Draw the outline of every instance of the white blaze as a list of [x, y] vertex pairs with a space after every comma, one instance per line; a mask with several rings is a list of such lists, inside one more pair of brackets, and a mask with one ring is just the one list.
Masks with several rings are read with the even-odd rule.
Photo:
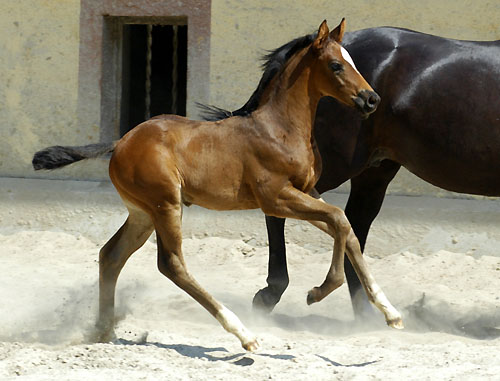
[[347, 61], [359, 74], [359, 72], [356, 67], [353, 60], [348, 52], [345, 48], [341, 46], [341, 52], [342, 56], [346, 62]]

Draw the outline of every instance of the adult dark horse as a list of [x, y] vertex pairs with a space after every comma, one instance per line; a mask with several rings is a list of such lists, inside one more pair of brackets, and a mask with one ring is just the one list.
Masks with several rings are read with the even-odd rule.
[[[331, 98], [323, 98], [319, 105], [315, 122], [315, 134], [323, 163], [323, 172], [315, 188], [321, 193], [335, 188], [350, 179], [351, 190], [345, 212], [363, 248], [372, 222], [381, 208], [388, 185], [402, 166], [422, 179], [441, 188], [457, 192], [500, 197], [500, 41], [486, 42], [458, 41], [398, 28], [382, 27], [362, 30], [346, 34], [342, 44], [350, 53], [358, 69], [382, 98], [377, 111], [365, 120]], [[257, 293], [253, 305], [267, 311], [272, 310], [289, 284], [284, 239], [284, 219], [266, 217], [269, 240], [269, 263], [268, 286]], [[233, 115], [245, 115], [258, 106], [262, 89], [274, 74], [277, 66], [287, 56], [291, 42], [268, 54], [265, 66], [266, 70], [256, 91], [242, 108], [231, 113], [217, 108], [208, 109], [207, 118], [214, 120]], [[357, 316], [362, 315], [368, 305], [358, 279], [349, 261], [345, 261], [345, 270], [354, 310]]]

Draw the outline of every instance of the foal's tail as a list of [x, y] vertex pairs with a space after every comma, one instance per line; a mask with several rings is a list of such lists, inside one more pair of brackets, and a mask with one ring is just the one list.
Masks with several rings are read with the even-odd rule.
[[103, 143], [91, 144], [83, 146], [54, 146], [48, 147], [40, 151], [36, 152], [33, 158], [32, 163], [35, 170], [39, 170], [44, 169], [48, 170], [60, 168], [78, 161], [92, 158], [96, 158], [104, 155], [113, 152], [117, 141], [109, 143]]

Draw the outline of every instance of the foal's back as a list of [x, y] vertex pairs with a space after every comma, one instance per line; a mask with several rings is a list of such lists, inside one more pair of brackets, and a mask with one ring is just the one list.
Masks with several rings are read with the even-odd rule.
[[[191, 120], [178, 116], [162, 115], [143, 123], [132, 130], [117, 143], [110, 164], [110, 175], [114, 184], [120, 189], [134, 189], [133, 193], [142, 194], [156, 191], [158, 200], [166, 197], [172, 201], [180, 201], [179, 196], [185, 204], [193, 203], [213, 209], [256, 208], [245, 182], [245, 159], [249, 154], [248, 143], [252, 139], [253, 129], [248, 127], [247, 118], [237, 117], [231, 118], [219, 123], [211, 123]], [[235, 195], [235, 189], [240, 189], [240, 195]]]

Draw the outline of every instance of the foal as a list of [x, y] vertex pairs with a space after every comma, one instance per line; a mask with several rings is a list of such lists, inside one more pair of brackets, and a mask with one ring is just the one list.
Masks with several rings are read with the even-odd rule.
[[99, 309], [98, 326], [101, 341], [113, 337], [115, 287], [119, 273], [131, 254], [141, 247], [155, 229], [157, 236], [159, 270], [209, 311], [227, 331], [236, 335], [245, 349], [254, 350], [259, 347], [256, 338], [235, 315], [205, 291], [187, 271], [181, 248], [181, 226], [182, 204], [195, 204], [215, 210], [235, 210], [259, 208], [267, 215], [310, 221], [335, 239], [331, 266], [323, 284], [309, 291], [308, 303], [318, 302], [343, 283], [343, 263], [346, 250], [370, 299], [384, 314], [388, 325], [402, 329], [401, 316], [386, 298], [369, 273], [361, 253], [359, 244], [342, 210], [309, 196], [321, 172], [321, 161], [312, 132], [317, 104], [321, 97], [330, 96], [367, 114], [376, 110], [379, 98], [355, 68], [347, 53], [340, 45], [345, 26], [344, 19], [339, 26], [330, 33], [325, 20], [313, 41], [297, 41], [297, 47], [267, 88], [258, 108], [247, 117], [233, 117], [217, 122], [202, 122], [171, 115], [157, 117], [140, 124], [115, 143], [73, 147], [50, 147], [35, 154], [33, 161], [35, 169], [50, 169], [113, 151], [109, 168], [110, 177], [129, 212], [126, 222], [101, 250], [99, 260]]

